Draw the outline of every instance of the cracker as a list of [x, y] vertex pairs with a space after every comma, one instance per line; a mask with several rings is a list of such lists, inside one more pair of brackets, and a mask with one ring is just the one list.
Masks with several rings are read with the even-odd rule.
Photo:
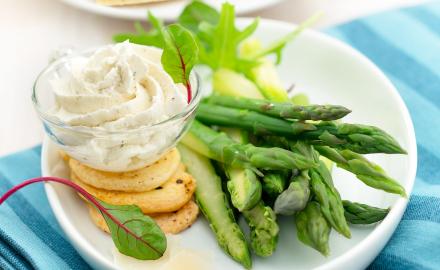
[[[151, 218], [153, 218], [164, 233], [176, 234], [188, 228], [196, 221], [199, 211], [197, 204], [192, 200], [191, 200], [177, 211], [169, 213], [164, 213], [156, 215], [152, 215]], [[97, 227], [106, 232], [109, 233], [109, 229], [104, 219], [101, 215], [96, 208], [89, 204], [88, 203], [90, 217]]]
[[164, 184], [176, 171], [180, 163], [180, 155], [177, 149], [175, 147], [160, 159], [151, 165], [134, 171], [116, 173], [114, 172], [107, 172], [94, 169], [83, 164], [74, 159], [69, 159], [69, 166], [71, 170], [82, 182], [99, 189], [132, 192], [137, 192], [154, 190]]
[[110, 191], [93, 187], [85, 183], [77, 176], [73, 173], [71, 173], [71, 180], [82, 187], [88, 192], [99, 199], [110, 204], [119, 205], [135, 205], [139, 206], [143, 213], [148, 214], [170, 212], [176, 211], [185, 205], [191, 198], [196, 188], [196, 183], [194, 178], [184, 171], [184, 166], [182, 165], [172, 177], [162, 186], [154, 190], [143, 192], [130, 192]]

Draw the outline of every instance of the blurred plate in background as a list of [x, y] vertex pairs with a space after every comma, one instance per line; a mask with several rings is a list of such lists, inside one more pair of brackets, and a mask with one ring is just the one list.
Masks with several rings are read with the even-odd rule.
[[[137, 20], [142, 20], [146, 18], [147, 10], [149, 10], [153, 12], [155, 16], [164, 20], [171, 21], [176, 19], [184, 7], [189, 1], [185, 0], [169, 0], [148, 4], [134, 5], [130, 6], [114, 7], [101, 5], [96, 3], [96, 0], [61, 0], [70, 5], [96, 14], [118, 18]], [[238, 14], [246, 13], [262, 9], [276, 4], [284, 0], [229, 0], [229, 2], [235, 6], [236, 12]], [[225, 1], [213, 0], [205, 0], [206, 3], [213, 6], [219, 7]]]

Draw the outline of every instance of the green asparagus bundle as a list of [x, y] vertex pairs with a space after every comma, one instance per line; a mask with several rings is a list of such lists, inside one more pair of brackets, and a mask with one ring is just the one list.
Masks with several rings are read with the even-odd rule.
[[344, 199], [343, 203], [345, 211], [345, 216], [348, 222], [352, 224], [370, 224], [378, 222], [384, 219], [388, 213], [390, 209], [385, 209], [374, 207], [364, 204], [353, 202]]
[[320, 206], [317, 202], [311, 201], [307, 205], [304, 209], [297, 214], [295, 220], [297, 231], [297, 235], [299, 240], [305, 244], [315, 249], [321, 253], [325, 256], [328, 256], [330, 251], [329, 248], [329, 236], [331, 229], [325, 217], [324, 216]]
[[299, 169], [308, 169], [317, 166], [316, 162], [296, 153], [280, 148], [269, 148], [257, 147], [251, 144], [240, 144], [235, 142], [224, 133], [220, 133], [204, 125], [197, 121], [194, 121], [191, 126], [187, 135], [183, 138], [182, 143], [194, 150], [212, 159], [222, 162], [231, 166], [242, 167], [246, 167], [270, 170]]
[[376, 153], [401, 154], [406, 152], [392, 137], [382, 130], [376, 127], [358, 124], [353, 124], [329, 122], [321, 122], [316, 124], [304, 123], [296, 121], [289, 121], [267, 116], [263, 114], [246, 110], [242, 110], [204, 103], [202, 103], [197, 112], [197, 119], [207, 124], [243, 128], [252, 131], [257, 134], [266, 135], [278, 135], [305, 141], [314, 145], [325, 145], [340, 149], [347, 149], [361, 154]]
[[209, 98], [207, 102], [209, 103], [232, 108], [250, 110], [271, 116], [285, 119], [308, 120], [337, 120], [352, 112], [343, 106], [335, 105], [315, 105], [301, 106], [295, 105], [290, 102], [275, 102], [268, 100], [244, 98], [245, 97], [216, 96], [216, 95]]
[[315, 168], [309, 170], [309, 174], [311, 181], [311, 188], [315, 199], [319, 204], [322, 212], [325, 217], [332, 227], [337, 231], [349, 239], [351, 237], [351, 233], [344, 215], [344, 209], [342, 201], [340, 197], [339, 193], [334, 186], [330, 173], [324, 163], [321, 161], [319, 167]]
[[380, 189], [390, 193], [394, 193], [406, 197], [405, 189], [396, 181], [388, 176], [384, 170], [378, 165], [372, 162], [371, 162], [361, 155], [348, 150], [338, 150], [323, 146], [317, 146], [316, 149], [320, 154], [335, 162], [337, 166], [351, 172], [356, 175], [357, 178], [367, 185], [376, 189]]
[[275, 251], [278, 240], [279, 227], [276, 221], [276, 215], [270, 207], [263, 205], [265, 204], [261, 201], [252, 209], [241, 212], [248, 223], [250, 228], [250, 232], [251, 246], [254, 252], [259, 256], [263, 257], [267, 257], [271, 255]]

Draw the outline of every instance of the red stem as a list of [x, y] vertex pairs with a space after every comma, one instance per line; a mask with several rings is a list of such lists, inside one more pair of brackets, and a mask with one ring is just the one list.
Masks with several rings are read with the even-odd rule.
[[63, 184], [68, 186], [74, 189], [92, 203], [104, 214], [127, 233], [131, 235], [140, 241], [144, 242], [147, 245], [152, 249], [159, 254], [163, 254], [162, 253], [134, 233], [109, 212], [99, 201], [84, 189], [78, 185], [66, 179], [55, 177], [36, 177], [38, 178], [33, 178], [25, 181], [15, 186], [5, 193], [0, 199], [0, 205], [5, 201], [12, 195], [19, 190], [31, 184], [39, 182], [55, 182]]
[[173, 38], [172, 41], [177, 50], [181, 66], [181, 68], [183, 72], [183, 80], [185, 81], [185, 85], [187, 89], [187, 99], [188, 105], [192, 99], [192, 90], [191, 86], [190, 81], [186, 79], [186, 75], [187, 71], [186, 68], [186, 64], [184, 60], [181, 52], [179, 47], [175, 41]]
[[191, 85], [189, 81], [186, 82], [187, 94], [187, 100], [188, 104], [191, 102], [192, 98], [192, 90]]

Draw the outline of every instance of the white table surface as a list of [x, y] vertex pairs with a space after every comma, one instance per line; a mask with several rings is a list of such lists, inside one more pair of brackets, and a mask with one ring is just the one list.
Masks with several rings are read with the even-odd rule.
[[[41, 142], [43, 133], [41, 124], [32, 106], [30, 98], [32, 85], [38, 73], [47, 65], [48, 57], [54, 49], [65, 46], [72, 46], [79, 49], [110, 43], [112, 34], [132, 30], [132, 22], [103, 17], [75, 9], [62, 3], [58, 0], [2, 0], [0, 8], [0, 110], [0, 156], [33, 146]], [[268, 9], [250, 14], [248, 16], [258, 16], [298, 23], [318, 11], [322, 11], [326, 14], [315, 27], [321, 28], [329, 26], [372, 13], [388, 9], [417, 4], [425, 1], [420, 0], [288, 0], [283, 3]]]

